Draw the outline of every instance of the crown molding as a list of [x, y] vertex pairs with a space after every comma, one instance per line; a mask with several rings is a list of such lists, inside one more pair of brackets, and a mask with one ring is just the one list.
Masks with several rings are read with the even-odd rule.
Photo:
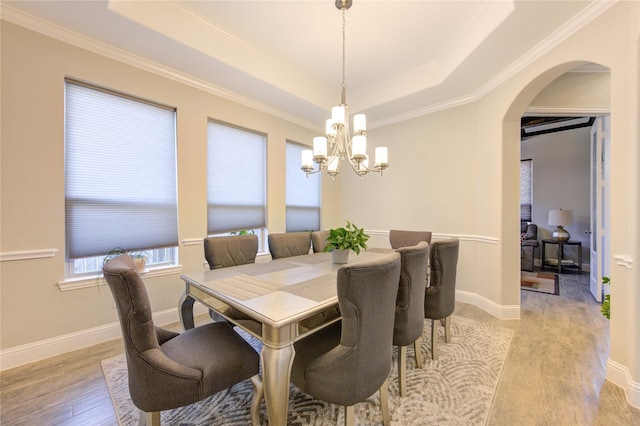
[[312, 130], [317, 130], [318, 124], [301, 118], [234, 92], [193, 77], [189, 75], [146, 59], [110, 45], [88, 37], [53, 23], [33, 16], [0, 2], [0, 13], [2, 19], [63, 42], [134, 67], [144, 70], [245, 106], [285, 120]]
[[[4, 3], [0, 3], [0, 12], [3, 19], [64, 42], [135, 67], [148, 71], [206, 92], [282, 119], [312, 130], [317, 130], [317, 124], [218, 86], [209, 83], [98, 41], [87, 37], [63, 27], [25, 13]], [[470, 103], [478, 100], [504, 83], [613, 6], [619, 0], [602, 0], [591, 3], [581, 12], [485, 84], [475, 91], [452, 99], [382, 119], [370, 123], [370, 128], [382, 127]]]
[[474, 94], [479, 99], [504, 83], [537, 60], [545, 54], [557, 46], [614, 5], [619, 0], [604, 0], [592, 2], [579, 13], [533, 48], [523, 55], [516, 61], [497, 75], [491, 80], [477, 90]]
[[[477, 101], [484, 96], [504, 83], [572, 35], [615, 4], [618, 0], [605, 0], [593, 2], [561, 28], [557, 30], [536, 46], [530, 50], [516, 61], [474, 92], [456, 98], [390, 117], [370, 123], [369, 128], [375, 128], [393, 124]], [[606, 115], [611, 111], [607, 108], [596, 108], [594, 112], [584, 108], [585, 115]], [[585, 73], [589, 69], [583, 66], [578, 70]], [[603, 67], [593, 68], [599, 72], [604, 72]], [[571, 112], [575, 115], [579, 108], [572, 108]]]

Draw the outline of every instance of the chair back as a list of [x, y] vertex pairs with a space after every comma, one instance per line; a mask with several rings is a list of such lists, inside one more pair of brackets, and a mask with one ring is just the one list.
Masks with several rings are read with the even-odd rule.
[[320, 231], [313, 231], [311, 234], [311, 238], [313, 250], [314, 254], [315, 253], [323, 252], [326, 245], [326, 241], [329, 236], [330, 232], [329, 230], [322, 230]]
[[255, 263], [258, 250], [258, 235], [248, 234], [250, 235], [238, 235], [214, 237], [208, 237], [204, 239], [204, 248], [205, 258], [209, 265], [210, 269], [216, 269], [252, 263]]
[[311, 246], [311, 233], [305, 231], [303, 232], [275, 233], [268, 235], [269, 250], [273, 259], [283, 258], [309, 254]]
[[411, 231], [390, 229], [389, 234], [389, 239], [391, 247], [395, 249], [402, 247], [406, 247], [413, 246], [417, 245], [420, 241], [424, 241], [430, 244], [432, 236], [432, 232], [428, 231]]
[[428, 242], [422, 241], [415, 246], [400, 248], [396, 250], [401, 255], [401, 271], [395, 309], [395, 318], [393, 340], [393, 345], [406, 346], [416, 341], [422, 334], [424, 326], [424, 303], [427, 280], [427, 266], [430, 248]]
[[425, 293], [425, 318], [436, 319], [446, 318], [452, 314], [455, 308], [455, 295], [456, 277], [459, 248], [459, 241], [456, 237], [444, 240], [438, 240], [432, 243], [430, 249], [430, 266], [431, 270], [430, 279], [430, 284]]
[[319, 399], [347, 406], [363, 401], [376, 392], [388, 377], [391, 367], [395, 301], [397, 294], [400, 275], [400, 254], [392, 253], [384, 258], [347, 265], [339, 268], [337, 278], [337, 292], [342, 319], [340, 344], [311, 363], [305, 372], [305, 391]]

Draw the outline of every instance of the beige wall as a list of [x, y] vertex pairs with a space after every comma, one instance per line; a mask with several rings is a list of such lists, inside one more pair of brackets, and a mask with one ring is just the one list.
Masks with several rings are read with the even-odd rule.
[[[612, 260], [612, 298], [614, 306], [611, 322], [611, 358], [608, 364], [608, 378], [626, 389], [633, 405], [640, 406], [640, 330], [639, 278], [632, 265], [638, 253], [638, 236], [638, 133], [640, 112], [638, 106], [638, 70], [639, 2], [620, 2], [474, 103], [384, 128], [369, 130], [368, 140], [390, 146], [390, 166], [383, 181], [373, 177], [363, 182], [357, 179], [345, 179], [341, 185], [340, 219], [348, 218], [367, 228], [384, 229], [388, 226], [427, 229], [442, 236], [457, 235], [462, 237], [458, 285], [464, 297], [495, 314], [507, 317], [519, 314], [519, 200], [520, 118], [542, 90], [568, 71], [589, 61], [611, 68], [610, 101], [603, 100], [602, 89], [594, 90], [597, 95], [589, 100], [589, 104], [611, 108], [612, 171], [611, 176], [611, 255], [631, 259], [626, 266]], [[566, 90], [559, 97], [558, 107], [582, 105], [588, 93], [580, 92], [581, 101], [569, 102], [563, 97], [572, 95]], [[556, 102], [549, 92], [540, 102]], [[600, 81], [598, 88], [607, 82]]]
[[[611, 254], [637, 258], [639, 240], [628, 235], [638, 235], [638, 134], [640, 129], [638, 99], [629, 94], [640, 93], [638, 71], [639, 2], [620, 2], [475, 102], [368, 132], [371, 146], [388, 145], [391, 165], [384, 177], [370, 176], [362, 180], [345, 172], [332, 183], [325, 178], [323, 221], [325, 228], [341, 224], [347, 219], [371, 231], [379, 241], [390, 227], [432, 230], [439, 237], [455, 235], [462, 239], [458, 283], [460, 297], [504, 318], [519, 316], [519, 119], [541, 90], [573, 67], [589, 61], [611, 68], [612, 209]], [[61, 293], [54, 284], [63, 278], [64, 222], [62, 80], [66, 74], [178, 107], [180, 219], [180, 239], [201, 238], [205, 231], [204, 149], [206, 116], [269, 133], [269, 226], [272, 233], [284, 229], [283, 170], [284, 139], [309, 142], [314, 132], [165, 79], [52, 40], [2, 22], [2, 252], [56, 247], [61, 251], [53, 258], [2, 263], [2, 350], [116, 322], [109, 291], [92, 289]], [[612, 266], [611, 358], [608, 365], [608, 377], [628, 390], [630, 402], [640, 407], [640, 331], [639, 276], [632, 267]], [[154, 310], [173, 309], [181, 289], [177, 275], [149, 281]], [[180, 257], [185, 267], [201, 264], [200, 246], [181, 246]]]
[[[61, 292], [56, 284], [63, 280], [65, 271], [64, 237], [64, 77], [69, 76], [172, 106], [177, 108], [179, 220], [179, 237], [181, 241], [206, 237], [206, 124], [209, 117], [268, 134], [268, 225], [271, 232], [285, 231], [284, 181], [285, 175], [284, 158], [286, 138], [306, 143], [316, 135], [313, 131], [193, 88], [60, 42], [7, 22], [2, 21], [2, 210], [2, 234], [0, 250], [4, 253], [50, 249], [58, 249], [55, 257], [1, 262], [1, 321], [2, 351], [118, 322], [110, 292], [106, 287]], [[147, 280], [153, 311], [175, 310], [183, 286], [177, 274]], [[179, 259], [184, 268], [202, 268], [203, 256], [201, 244], [180, 246]], [[115, 176], [113, 185], [128, 185]]]

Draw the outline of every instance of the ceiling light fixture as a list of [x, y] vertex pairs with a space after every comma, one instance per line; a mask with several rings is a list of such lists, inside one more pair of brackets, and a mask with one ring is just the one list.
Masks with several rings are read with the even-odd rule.
[[[357, 113], [353, 118], [353, 134], [350, 133], [349, 122], [349, 108], [346, 102], [345, 67], [346, 23], [345, 12], [352, 6], [352, 0], [335, 0], [335, 6], [342, 11], [342, 73], [341, 104], [332, 108], [331, 118], [326, 120], [326, 136], [318, 136], [313, 139], [313, 150], [303, 150], [301, 155], [302, 163], [301, 169], [308, 175], [319, 172], [325, 169], [332, 179], [339, 173], [339, 160], [348, 159], [353, 171], [362, 178], [369, 172], [377, 172], [381, 174], [389, 166], [388, 159], [388, 151], [386, 147], [376, 147], [375, 152], [375, 163], [371, 169], [368, 163], [368, 156], [366, 152], [366, 115]], [[318, 165], [318, 169], [314, 169], [314, 162]]]

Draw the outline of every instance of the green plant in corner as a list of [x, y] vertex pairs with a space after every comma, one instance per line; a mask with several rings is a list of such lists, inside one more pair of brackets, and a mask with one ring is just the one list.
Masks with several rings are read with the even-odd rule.
[[324, 252], [329, 252], [336, 249], [343, 250], [352, 250], [358, 254], [363, 250], [367, 249], [366, 242], [370, 239], [368, 235], [364, 233], [364, 228], [359, 228], [348, 221], [346, 223], [346, 227], [334, 228], [331, 229], [325, 245]]
[[[601, 311], [604, 316], [608, 319], [610, 319], [610, 294], [606, 294], [608, 295], [605, 295], [601, 306]], [[610, 278], [608, 277], [602, 277], [602, 284], [605, 285], [610, 285]]]
[[255, 231], [253, 230], [239, 230], [237, 231], [233, 231], [228, 234], [232, 235], [255, 235]]

